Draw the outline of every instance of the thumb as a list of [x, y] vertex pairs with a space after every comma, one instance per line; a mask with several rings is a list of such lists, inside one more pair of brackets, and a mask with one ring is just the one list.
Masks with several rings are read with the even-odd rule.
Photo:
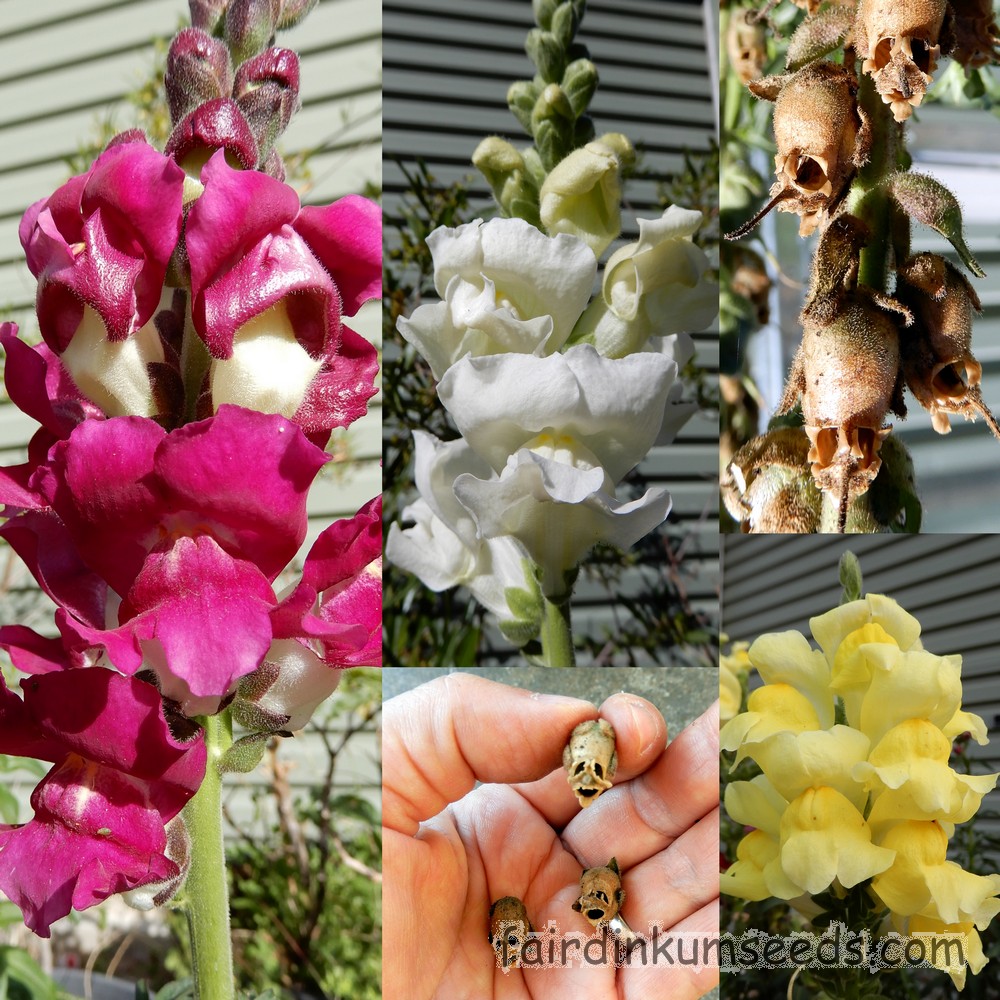
[[477, 781], [503, 783], [531, 781], [542, 777], [561, 765], [561, 753], [575, 724], [598, 716], [594, 705], [579, 699], [525, 691], [468, 674], [448, 674], [385, 702], [383, 713], [383, 826], [413, 836], [421, 823], [471, 791]]

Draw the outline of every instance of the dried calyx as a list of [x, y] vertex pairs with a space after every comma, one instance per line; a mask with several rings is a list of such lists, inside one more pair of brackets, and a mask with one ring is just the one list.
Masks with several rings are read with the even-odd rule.
[[489, 940], [497, 955], [497, 962], [503, 967], [519, 967], [521, 951], [529, 936], [534, 930], [531, 924], [524, 903], [516, 896], [505, 896], [493, 902], [489, 911], [490, 922], [489, 931]]
[[614, 728], [605, 720], [599, 719], [582, 723], [575, 727], [563, 752], [563, 765], [567, 772], [568, 781], [581, 807], [586, 808], [611, 786], [617, 766]]
[[749, 84], [749, 89], [758, 97], [774, 101], [773, 128], [778, 151], [775, 158], [776, 180], [770, 191], [771, 201], [745, 225], [726, 236], [733, 240], [747, 234], [773, 207], [800, 215], [800, 235], [807, 236], [827, 221], [841, 203], [859, 167], [867, 161], [870, 150], [870, 127], [865, 113], [857, 104], [857, 81], [853, 73], [842, 66], [828, 62], [815, 62], [793, 74], [767, 77]]
[[931, 415], [934, 429], [942, 434], [950, 431], [949, 414], [962, 414], [969, 420], [980, 414], [996, 436], [1000, 438], [1000, 427], [984, 401], [980, 389], [982, 367], [970, 351], [973, 317], [982, 309], [977, 294], [965, 277], [945, 259], [932, 253], [922, 253], [909, 258], [897, 271], [897, 296], [914, 312], [914, 331], [903, 340], [903, 372], [907, 385], [918, 401]]
[[617, 917], [625, 898], [625, 893], [622, 887], [620, 871], [616, 859], [612, 857], [607, 866], [583, 870], [580, 881], [581, 895], [572, 905], [573, 910], [581, 913], [591, 924], [598, 928]]

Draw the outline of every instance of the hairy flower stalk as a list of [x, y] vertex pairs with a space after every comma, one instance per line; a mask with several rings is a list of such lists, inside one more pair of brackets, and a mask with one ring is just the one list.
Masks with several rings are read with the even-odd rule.
[[708, 278], [709, 260], [692, 240], [702, 216], [672, 205], [659, 219], [640, 219], [638, 240], [615, 249], [603, 267], [600, 295], [591, 296], [601, 257], [621, 234], [622, 175], [635, 158], [630, 141], [618, 132], [597, 136], [586, 109], [597, 85], [597, 70], [574, 38], [585, 8], [584, 0], [547, 0], [533, 5], [538, 26], [529, 33], [525, 48], [539, 72], [535, 79], [512, 84], [507, 103], [534, 143], [522, 149], [495, 135], [483, 140], [471, 157], [493, 189], [502, 217], [433, 231], [427, 239], [439, 302], [422, 304], [396, 324], [403, 339], [425, 358], [437, 383], [438, 396], [461, 438], [445, 444], [415, 430], [415, 477], [420, 499], [402, 511], [407, 526], [391, 525], [385, 555], [438, 592], [462, 584], [498, 618], [502, 633], [530, 658], [549, 666], [574, 666], [570, 603], [580, 564], [597, 543], [627, 549], [666, 519], [672, 501], [666, 488], [652, 487], [636, 500], [619, 496], [619, 484], [654, 444], [667, 444], [697, 406], [682, 402], [678, 373], [694, 352], [688, 333], [709, 324], [717, 313], [717, 286]]
[[[943, 968], [962, 989], [968, 971], [979, 974], [986, 962], [978, 938], [1000, 911], [1000, 874], [981, 875], [966, 871], [945, 855], [956, 826], [972, 818], [1000, 775], [968, 775], [951, 767], [952, 742], [966, 734], [984, 746], [987, 741], [984, 720], [962, 708], [961, 656], [937, 656], [922, 648], [919, 622], [887, 596], [869, 594], [809, 620], [816, 648], [798, 631], [762, 635], [744, 653], [764, 685], [752, 687], [744, 709], [731, 716], [721, 731], [721, 746], [735, 755], [733, 766], [751, 758], [761, 772], [753, 779], [729, 782], [724, 803], [729, 816], [747, 830], [737, 849], [737, 857], [721, 876], [722, 891], [748, 900], [784, 899], [810, 919], [822, 914], [822, 927], [834, 919], [871, 934], [936, 932], [939, 936], [964, 935], [963, 963]], [[822, 984], [831, 997], [855, 995], [860, 970]], [[731, 706], [739, 693], [728, 680], [722, 691]]]
[[[169, 50], [165, 87], [174, 131], [162, 152], [135, 131], [116, 137], [87, 170], [29, 208], [20, 225], [21, 242], [37, 285], [36, 305], [42, 343], [29, 348], [11, 323], [0, 326], [9, 398], [38, 423], [24, 463], [0, 469], [3, 535], [56, 606], [54, 630], [44, 635], [18, 623], [0, 626], [0, 643], [22, 675], [23, 699], [0, 687], [0, 751], [48, 760], [55, 766], [32, 795], [33, 820], [0, 828], [0, 889], [20, 906], [29, 927], [46, 937], [54, 920], [123, 892], [140, 908], [163, 904], [180, 890], [191, 917], [198, 996], [221, 1000], [234, 995], [221, 822], [222, 774], [255, 766], [267, 736], [301, 728], [336, 685], [343, 667], [381, 664], [381, 497], [320, 533], [295, 579], [278, 591], [307, 535], [307, 492], [329, 457], [324, 451], [332, 430], [358, 420], [375, 390], [376, 350], [345, 322], [381, 289], [381, 218], [377, 205], [353, 195], [326, 206], [303, 206], [289, 185], [275, 144], [299, 103], [298, 57], [274, 44], [274, 30], [300, 21], [311, 3], [192, 2], [193, 27], [179, 31]], [[234, 717], [250, 732], [231, 747]]]

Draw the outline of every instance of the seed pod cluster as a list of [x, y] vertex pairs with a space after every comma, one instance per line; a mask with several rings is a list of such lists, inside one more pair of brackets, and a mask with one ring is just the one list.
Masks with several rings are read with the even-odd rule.
[[[891, 430], [890, 415], [905, 417], [904, 386], [930, 414], [935, 430], [947, 433], [951, 415], [982, 416], [999, 439], [1000, 428], [981, 395], [982, 369], [971, 351], [972, 322], [981, 305], [972, 286], [957, 268], [938, 255], [910, 253], [911, 222], [928, 226], [950, 240], [965, 268], [981, 278], [983, 273], [964, 240], [959, 202], [938, 180], [907, 170], [901, 125], [921, 103], [941, 55], [951, 53], [967, 67], [996, 60], [998, 32], [989, 0], [859, 0], [856, 8], [834, 4], [811, 7], [788, 44], [787, 73], [749, 82], [751, 94], [774, 102], [775, 179], [766, 208], [728, 238], [745, 236], [771, 208], [798, 213], [800, 236], [819, 231], [806, 299], [799, 318], [803, 334], [776, 414], [801, 408], [807, 447], [793, 443], [786, 431], [776, 428], [739, 449], [725, 472], [722, 495], [729, 513], [749, 532], [829, 530], [831, 505], [821, 500], [819, 511], [796, 463], [801, 453], [815, 486], [835, 502], [836, 530], [844, 531], [856, 501], [867, 494], [883, 466], [881, 450]], [[877, 522], [886, 509], [914, 524], [908, 456], [878, 502], [864, 505]], [[830, 61], [830, 54], [843, 45], [843, 62]]]

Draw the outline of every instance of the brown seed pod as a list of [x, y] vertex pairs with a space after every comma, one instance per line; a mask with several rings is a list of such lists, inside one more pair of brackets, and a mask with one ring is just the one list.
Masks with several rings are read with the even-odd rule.
[[766, 56], [764, 23], [751, 9], [744, 7], [734, 7], [731, 12], [726, 38], [727, 51], [730, 63], [740, 80], [745, 84], [761, 77]]
[[723, 247], [721, 252], [725, 253], [731, 271], [730, 288], [734, 293], [748, 300], [753, 307], [756, 321], [761, 326], [766, 325], [769, 320], [769, 299], [772, 283], [763, 258], [755, 251], [744, 245], [739, 245], [733, 248]]
[[737, 451], [722, 478], [723, 500], [731, 515], [740, 522], [743, 533], [813, 533], [818, 530], [821, 516], [822, 498], [807, 464], [808, 441], [799, 428], [777, 428], [749, 441]]
[[877, 296], [861, 286], [840, 296], [833, 317], [825, 308], [802, 311], [803, 335], [778, 412], [788, 412], [801, 397], [806, 432], [811, 446], [807, 457], [818, 488], [837, 497], [840, 505], [839, 531], [844, 529], [850, 500], [866, 492], [880, 467], [879, 448], [891, 428], [882, 426], [889, 411], [904, 415], [897, 322], [885, 310], [891, 304], [904, 320], [909, 312], [885, 296]]
[[932, 79], [941, 51], [940, 36], [947, 8], [947, 0], [860, 0], [855, 27], [855, 43], [857, 51], [863, 60], [862, 69], [871, 76], [883, 101], [890, 105], [896, 122], [901, 122], [910, 117], [913, 108], [919, 106]]
[[949, 414], [961, 413], [971, 420], [978, 414], [984, 417], [994, 434], [1000, 437], [1000, 428], [983, 399], [980, 388], [982, 368], [971, 352], [971, 335], [974, 315], [982, 310], [974, 288], [957, 269], [942, 257], [929, 253], [921, 253], [910, 258], [898, 269], [897, 296], [914, 312], [915, 320], [913, 331], [901, 339], [903, 372], [907, 385], [920, 403], [931, 415], [934, 430], [942, 434], [950, 432]]
[[489, 939], [497, 955], [498, 964], [503, 968], [519, 967], [522, 948], [533, 930], [523, 902], [515, 896], [505, 896], [492, 903], [489, 912], [490, 918]]
[[563, 752], [563, 765], [567, 772], [568, 781], [581, 807], [586, 808], [599, 797], [602, 792], [612, 787], [612, 780], [617, 767], [617, 758], [614, 729], [605, 719], [586, 721], [575, 727]]
[[776, 146], [776, 180], [770, 191], [771, 200], [754, 218], [726, 238], [735, 239], [745, 235], [775, 206], [781, 211], [794, 212], [800, 216], [800, 235], [807, 236], [826, 221], [841, 203], [858, 168], [867, 161], [870, 150], [870, 127], [864, 111], [856, 104], [857, 82], [850, 70], [829, 62], [815, 62], [793, 74], [768, 77], [748, 85], [755, 96], [775, 101], [773, 123]]
[[954, 45], [949, 54], [952, 59], [967, 68], [979, 68], [1000, 60], [997, 48], [1000, 38], [994, 14], [992, 0], [950, 0], [951, 24]]
[[607, 866], [583, 870], [580, 881], [581, 895], [572, 905], [573, 910], [580, 912], [594, 926], [599, 928], [617, 916], [625, 898], [625, 893], [622, 887], [620, 872], [616, 859], [612, 857]]

